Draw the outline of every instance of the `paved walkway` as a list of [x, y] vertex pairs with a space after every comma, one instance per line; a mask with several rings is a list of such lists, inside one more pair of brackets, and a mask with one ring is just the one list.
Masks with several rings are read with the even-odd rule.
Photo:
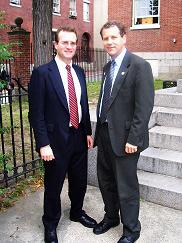
[[[43, 243], [43, 228], [41, 220], [42, 212], [43, 189], [41, 189], [36, 192], [29, 195], [22, 199], [13, 207], [7, 211], [0, 214], [0, 243]], [[140, 219], [142, 224], [142, 229], [141, 236], [137, 243], [182, 243], [182, 211], [175, 210], [143, 201], [141, 201]], [[107, 233], [98, 236], [93, 234], [92, 230], [84, 227], [78, 223], [69, 221], [69, 213], [70, 203], [67, 194], [67, 180], [65, 183], [62, 194], [62, 207], [63, 215], [57, 230], [59, 241], [59, 243], [117, 243], [122, 233], [122, 229], [121, 225], [111, 229]], [[88, 214], [95, 218], [99, 222], [103, 216], [103, 204], [99, 189], [95, 187], [89, 186], [87, 192], [85, 199], [84, 208]]]

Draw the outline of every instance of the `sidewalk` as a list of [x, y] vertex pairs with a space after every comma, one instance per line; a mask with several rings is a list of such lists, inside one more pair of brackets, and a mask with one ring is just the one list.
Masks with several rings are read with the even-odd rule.
[[[41, 189], [36, 192], [28, 195], [27, 197], [23, 198], [13, 207], [7, 211], [0, 214], [0, 243], [43, 243], [43, 228], [41, 220], [42, 212], [43, 189]], [[157, 205], [143, 201], [141, 201], [140, 219], [142, 224], [142, 229], [141, 236], [137, 243], [182, 243], [182, 211], [180, 211]], [[67, 192], [67, 180], [65, 182], [62, 194], [62, 210], [63, 214], [57, 230], [59, 241], [59, 243], [117, 243], [122, 233], [122, 226], [120, 225], [110, 230], [106, 233], [98, 236], [93, 234], [91, 229], [83, 227], [81, 224], [69, 221], [69, 212], [70, 204]], [[104, 213], [102, 200], [99, 189], [95, 187], [88, 186], [86, 197], [85, 196], [84, 208], [88, 214], [94, 218], [99, 222], [102, 218]]]

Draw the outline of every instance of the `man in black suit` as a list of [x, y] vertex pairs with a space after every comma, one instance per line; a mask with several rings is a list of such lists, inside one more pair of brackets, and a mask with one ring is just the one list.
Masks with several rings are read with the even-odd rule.
[[83, 69], [76, 65], [72, 64], [72, 59], [76, 51], [77, 39], [77, 34], [74, 28], [68, 27], [60, 27], [56, 34], [55, 47], [57, 54], [54, 60], [33, 70], [30, 83], [29, 90], [30, 116], [30, 122], [33, 128], [36, 142], [36, 149], [44, 163], [45, 170], [44, 185], [45, 189], [44, 196], [44, 213], [42, 218], [45, 229], [45, 242], [49, 242], [53, 243], [58, 242], [56, 231], [57, 226], [61, 216], [61, 210], [60, 195], [65, 177], [67, 172], [68, 176], [69, 188], [68, 192], [71, 203], [70, 220], [80, 223], [86, 227], [92, 228], [96, 225], [96, 221], [87, 215], [82, 209], [84, 197], [86, 192], [87, 180], [87, 148], [93, 147], [93, 140], [91, 134], [91, 127], [86, 86], [85, 75]]
[[124, 26], [120, 23], [114, 21], [112, 22], [107, 22], [102, 28], [100, 33], [102, 38], [104, 47], [112, 59], [104, 66], [103, 73], [103, 78], [97, 110], [97, 123], [94, 143], [98, 146], [97, 171], [99, 184], [105, 207], [105, 214], [104, 218], [93, 230], [95, 234], [101, 234], [107, 231], [111, 228], [119, 224], [119, 210], [122, 224], [123, 224], [123, 234], [117, 243], [133, 243], [139, 238], [141, 227], [139, 220], [139, 185], [137, 177], [137, 163], [141, 151], [148, 147], [149, 142], [148, 125], [153, 106], [154, 96], [153, 77], [150, 65], [143, 59], [129, 52], [126, 48], [126, 34]]

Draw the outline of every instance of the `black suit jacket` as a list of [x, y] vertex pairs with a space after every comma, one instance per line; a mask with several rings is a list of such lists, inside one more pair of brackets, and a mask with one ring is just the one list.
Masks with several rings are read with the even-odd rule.
[[[30, 122], [33, 128], [36, 144], [36, 151], [39, 152], [41, 147], [50, 144], [53, 150], [55, 147], [64, 151], [68, 145], [69, 125], [70, 117], [67, 100], [64, 88], [60, 74], [55, 60], [53, 60], [49, 63], [41, 66], [33, 70], [30, 82], [29, 89], [29, 116]], [[81, 92], [82, 124], [86, 142], [86, 135], [91, 135], [91, 127], [89, 111], [88, 106], [87, 91], [86, 86], [85, 75], [83, 69], [76, 65], [72, 65], [77, 75], [80, 82]]]
[[[152, 71], [149, 63], [143, 59], [133, 54], [128, 51], [127, 50], [123, 60], [114, 83], [109, 103], [109, 107], [107, 113], [107, 118], [109, 134], [111, 142], [112, 147], [114, 152], [117, 156], [121, 156], [125, 155], [125, 145], [127, 142], [134, 145], [138, 146], [138, 153], [148, 147], [149, 141], [148, 124], [152, 110], [153, 106], [154, 98], [154, 85]], [[97, 141], [100, 124], [99, 121], [99, 112], [102, 90], [103, 82], [109, 70], [111, 62], [110, 62], [105, 65], [103, 70], [103, 74], [101, 90], [97, 110], [97, 122], [94, 145], [97, 145]]]

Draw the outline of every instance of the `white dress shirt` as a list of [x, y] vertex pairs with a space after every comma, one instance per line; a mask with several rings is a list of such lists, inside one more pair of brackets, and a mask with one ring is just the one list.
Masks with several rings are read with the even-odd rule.
[[[68, 106], [69, 109], [69, 101], [68, 84], [68, 80], [66, 66], [67, 64], [65, 63], [56, 56], [55, 59], [56, 63], [58, 67], [59, 71], [63, 84], [67, 100]], [[76, 95], [77, 99], [78, 108], [79, 120], [79, 124], [82, 118], [82, 113], [80, 101], [81, 101], [81, 88], [79, 80], [75, 71], [73, 67], [72, 66], [72, 61], [70, 64], [71, 69], [71, 73], [72, 75], [75, 88]], [[68, 125], [71, 126], [71, 123]]]
[[[126, 48], [114, 59], [115, 61], [114, 74], [112, 82], [111, 93], [112, 93], [113, 86], [117, 75], [122, 62], [124, 57], [126, 53]], [[99, 115], [99, 117], [101, 113], [102, 103], [104, 93], [104, 89], [106, 77], [105, 76], [104, 84], [103, 82], [102, 95], [100, 104]]]

